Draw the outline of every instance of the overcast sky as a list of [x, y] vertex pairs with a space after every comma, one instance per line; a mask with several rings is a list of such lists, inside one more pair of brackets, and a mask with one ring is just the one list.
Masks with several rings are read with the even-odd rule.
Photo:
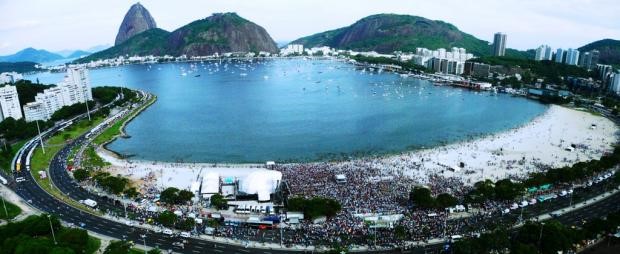
[[[372, 14], [383, 13], [392, 13], [416, 15], [436, 20], [442, 20], [453, 24], [463, 31], [488, 41], [492, 40], [493, 33], [500, 31], [508, 34], [508, 47], [520, 49], [534, 48], [542, 44], [548, 44], [553, 47], [577, 47], [602, 38], [620, 39], [620, 2], [616, 0], [431, 0], [248, 0], [205, 0], [199, 1], [177, 0], [141, 0], [142, 4], [148, 9], [160, 28], [171, 31], [194, 20], [206, 17], [216, 12], [234, 12], [264, 27], [276, 41], [288, 41], [304, 36], [349, 25], [359, 19]], [[113, 0], [99, 1], [83, 0], [0, 0], [0, 55], [10, 54], [27, 47], [57, 51], [65, 49], [83, 49], [102, 44], [113, 44], [119, 26], [126, 12], [135, 1]]]

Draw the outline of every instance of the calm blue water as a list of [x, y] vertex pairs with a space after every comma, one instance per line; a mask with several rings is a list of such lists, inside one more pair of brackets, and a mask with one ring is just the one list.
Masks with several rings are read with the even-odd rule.
[[[328, 60], [307, 61], [299, 60], [273, 60], [258, 62], [224, 62], [218, 66], [213, 62], [123, 66], [115, 68], [91, 70], [90, 75], [93, 86], [120, 85], [150, 91], [158, 96], [158, 101], [127, 126], [128, 139], [120, 139], [110, 144], [109, 148], [119, 153], [149, 160], [207, 162], [263, 162], [268, 160], [287, 161], [318, 160], [344, 156], [387, 153], [433, 146], [466, 139], [473, 136], [502, 131], [524, 124], [545, 111], [547, 107], [536, 102], [501, 94], [496, 96], [456, 88], [434, 86], [426, 81], [402, 77], [392, 73], [373, 74], [354, 69], [350, 64]], [[58, 82], [63, 74], [36, 74], [42, 83]]]

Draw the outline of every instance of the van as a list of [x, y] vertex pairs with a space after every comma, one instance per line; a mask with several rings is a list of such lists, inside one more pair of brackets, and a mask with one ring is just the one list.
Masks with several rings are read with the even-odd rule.
[[187, 238], [191, 236], [192, 235], [188, 232], [181, 232], [180, 235], [182, 237]]
[[163, 230], [163, 234], [170, 236], [172, 236], [173, 233], [172, 230], [168, 229], [164, 229], [166, 230]]

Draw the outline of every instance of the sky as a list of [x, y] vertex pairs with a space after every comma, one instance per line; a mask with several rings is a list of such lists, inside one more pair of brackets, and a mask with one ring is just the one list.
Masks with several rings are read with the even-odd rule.
[[[236, 12], [241, 16], [265, 28], [275, 41], [289, 41], [312, 34], [349, 25], [366, 16], [381, 13], [391, 13], [415, 15], [451, 23], [463, 31], [490, 42], [495, 31], [508, 34], [507, 47], [524, 50], [547, 44], [555, 48], [576, 48], [603, 38], [620, 39], [620, 5], [618, 0], [410, 0], [206, 0], [199, 1], [179, 0], [141, 0], [141, 4], [147, 8], [160, 28], [171, 31], [195, 20], [204, 18], [218, 12]], [[99, 1], [87, 0], [0, 0], [0, 55], [11, 54], [28, 47], [53, 51], [85, 49], [98, 45], [113, 44], [118, 29], [126, 12], [137, 1], [114, 0]]]

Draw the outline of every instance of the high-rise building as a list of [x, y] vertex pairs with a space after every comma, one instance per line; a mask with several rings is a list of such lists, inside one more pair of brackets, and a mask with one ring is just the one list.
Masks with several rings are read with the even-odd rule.
[[614, 74], [611, 83], [611, 84], [609, 87], [611, 91], [612, 92], [618, 95], [620, 95], [620, 71], [615, 73]]
[[59, 82], [57, 86], [45, 90], [35, 96], [35, 102], [24, 105], [24, 112], [27, 121], [42, 120], [49, 120], [54, 113], [55, 112], [64, 106], [69, 106], [78, 103], [83, 103], [89, 100], [92, 100], [92, 91], [87, 69], [79, 68], [71, 68], [67, 70], [67, 74], [63, 81]]
[[552, 58], [552, 50], [550, 46], [546, 45], [542, 45], [537, 48], [535, 58], [536, 61], [547, 60], [551, 60]]
[[47, 110], [44, 104], [40, 102], [30, 102], [23, 106], [25, 121], [30, 122], [38, 120], [48, 120], [50, 115], [51, 114], [48, 114]]
[[505, 54], [506, 45], [507, 35], [502, 33], [497, 33], [494, 35], [493, 48], [493, 56], [504, 56]]
[[566, 51], [560, 48], [559, 47], [556, 51], [555, 56], [555, 62], [558, 63], [562, 63], [564, 62], [564, 58], [565, 54]]
[[16, 87], [8, 85], [0, 88], [0, 120], [3, 120], [7, 118], [11, 117], [16, 120], [22, 119], [22, 114]]
[[590, 70], [595, 69], [597, 65], [599, 60], [600, 52], [597, 50], [592, 50], [587, 52], [586, 52], [580, 57], [579, 62], [579, 66]]
[[66, 86], [71, 94], [72, 98], [72, 101], [76, 101], [82, 103], [92, 99], [92, 89], [91, 89], [89, 77], [87, 69], [83, 68], [69, 68], [67, 71], [67, 76], [64, 82], [64, 86]]
[[608, 74], [613, 72], [613, 68], [611, 65], [607, 65], [597, 64], [597, 69], [598, 77], [602, 79], [604, 79], [602, 78], [608, 75]]
[[578, 50], [569, 48], [567, 51], [566, 57], [565, 64], [572, 65], [577, 65], [579, 61], [579, 52]]

